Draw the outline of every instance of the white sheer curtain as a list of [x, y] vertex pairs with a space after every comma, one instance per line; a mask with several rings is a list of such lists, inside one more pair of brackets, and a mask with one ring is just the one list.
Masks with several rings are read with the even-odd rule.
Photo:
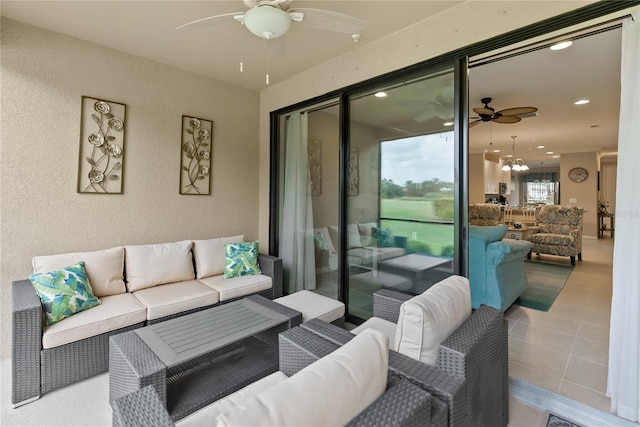
[[640, 264], [638, 260], [640, 253], [640, 202], [638, 190], [640, 183], [640, 12], [637, 11], [623, 21], [622, 39], [621, 96], [618, 147], [616, 210], [616, 239], [614, 244], [613, 291], [610, 328], [609, 367], [607, 394], [611, 399], [611, 411], [626, 419], [637, 422], [640, 418]]
[[312, 201], [308, 172], [308, 122], [307, 113], [293, 113], [288, 120], [286, 130], [285, 157], [282, 218], [280, 229], [280, 257], [283, 263], [284, 288], [286, 293], [292, 293], [304, 289], [315, 289], [315, 262]]

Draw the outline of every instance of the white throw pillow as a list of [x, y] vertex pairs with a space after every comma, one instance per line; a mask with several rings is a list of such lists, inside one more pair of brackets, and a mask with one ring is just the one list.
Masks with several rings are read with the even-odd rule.
[[194, 279], [193, 261], [191, 251], [192, 241], [181, 241], [180, 242], [149, 245], [141, 245], [125, 246], [127, 289], [131, 292], [162, 284]]
[[88, 252], [84, 252], [42, 256], [37, 256], [32, 259], [33, 273], [45, 273], [61, 269], [84, 260], [85, 265], [85, 269], [94, 295], [98, 297], [120, 294], [125, 293], [124, 274], [124, 247], [116, 247], [110, 249]]
[[215, 422], [219, 426], [336, 426], [345, 425], [383, 394], [386, 388], [388, 369], [388, 338], [377, 331], [370, 330], [362, 333], [340, 348], [303, 369], [286, 380], [249, 399], [217, 417]]
[[197, 279], [223, 274], [225, 265], [225, 260], [224, 243], [240, 243], [244, 242], [244, 235], [237, 235], [228, 237], [216, 238], [205, 240], [193, 240], [193, 253], [195, 261]]
[[[349, 249], [363, 246], [360, 237], [360, 235], [357, 224], [351, 224], [347, 226], [348, 242], [348, 247]], [[335, 226], [328, 227], [332, 242], [334, 247], [337, 248], [339, 240], [338, 237], [338, 228], [339, 227]]]
[[471, 313], [471, 296], [469, 282], [467, 278], [459, 276], [451, 276], [435, 284], [423, 293], [412, 298], [401, 305], [400, 312], [396, 328], [395, 345], [395, 350], [407, 356], [432, 366], [436, 363], [440, 344], [468, 318]]

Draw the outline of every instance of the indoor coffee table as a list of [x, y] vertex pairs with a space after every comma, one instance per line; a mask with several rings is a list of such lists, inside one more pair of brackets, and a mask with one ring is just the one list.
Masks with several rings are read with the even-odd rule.
[[110, 401], [152, 384], [165, 404], [172, 419], [176, 421], [221, 398], [257, 380], [278, 370], [278, 334], [301, 323], [301, 313], [257, 295], [252, 296], [110, 337], [109, 346], [109, 383]]

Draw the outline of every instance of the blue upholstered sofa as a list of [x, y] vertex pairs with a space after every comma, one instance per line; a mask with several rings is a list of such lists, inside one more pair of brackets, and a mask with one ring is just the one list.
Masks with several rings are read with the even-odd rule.
[[476, 310], [482, 303], [504, 311], [527, 289], [527, 280], [524, 268], [524, 258], [534, 245], [530, 242], [521, 240], [503, 239], [507, 229], [505, 225], [485, 226], [478, 226], [470, 225], [469, 230], [469, 276], [472, 298], [472, 307]]

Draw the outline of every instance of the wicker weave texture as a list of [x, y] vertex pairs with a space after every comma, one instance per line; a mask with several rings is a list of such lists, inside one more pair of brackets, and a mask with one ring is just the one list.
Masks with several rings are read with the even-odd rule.
[[373, 294], [373, 316], [396, 323], [399, 316], [401, 304], [406, 301], [412, 298], [414, 296], [387, 289], [381, 289]]
[[175, 425], [168, 415], [153, 386], [147, 386], [135, 393], [128, 394], [119, 398], [111, 404], [112, 408], [112, 425], [115, 427], [125, 427], [129, 426], [144, 427], [171, 427]]
[[40, 355], [42, 328], [42, 317], [41, 302], [28, 279], [12, 283], [13, 298], [12, 303], [12, 403], [17, 404], [36, 397], [40, 396]]
[[287, 376], [291, 376], [312, 363], [336, 350], [339, 346], [332, 343], [299, 327], [296, 327], [279, 335], [279, 370], [286, 374]]

